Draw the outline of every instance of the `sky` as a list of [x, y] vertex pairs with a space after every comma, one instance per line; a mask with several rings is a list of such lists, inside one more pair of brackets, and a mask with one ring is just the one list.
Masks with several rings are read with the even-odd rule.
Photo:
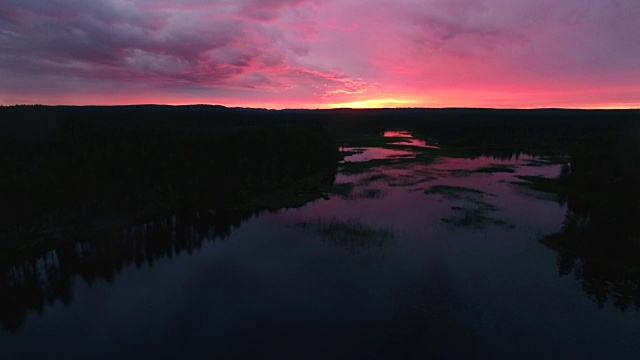
[[0, 5], [0, 104], [103, 105], [138, 104], [207, 104], [267, 108], [397, 107], [594, 108], [640, 108], [640, 0], [217, 0], [1, 0]]

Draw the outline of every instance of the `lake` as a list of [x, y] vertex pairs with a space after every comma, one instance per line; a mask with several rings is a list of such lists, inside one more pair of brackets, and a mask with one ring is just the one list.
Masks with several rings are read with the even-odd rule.
[[[591, 285], [561, 271], [559, 253], [540, 242], [546, 235], [560, 232], [568, 206], [554, 194], [534, 190], [521, 182], [524, 176], [558, 177], [563, 167], [559, 162], [533, 155], [491, 156], [438, 155], [431, 161], [420, 161], [418, 156], [440, 148], [403, 130], [385, 133], [393, 147], [349, 147], [334, 182], [345, 191], [326, 195], [301, 207], [271, 211], [220, 209], [172, 217], [66, 245], [5, 272], [2, 285], [3, 327], [0, 331], [0, 358], [19, 359], [40, 356], [68, 358], [210, 357], [229, 358], [518, 358], [640, 358], [640, 317], [633, 306], [623, 311], [610, 300], [597, 302], [587, 288]], [[362, 166], [363, 162], [375, 162], [375, 166]]]

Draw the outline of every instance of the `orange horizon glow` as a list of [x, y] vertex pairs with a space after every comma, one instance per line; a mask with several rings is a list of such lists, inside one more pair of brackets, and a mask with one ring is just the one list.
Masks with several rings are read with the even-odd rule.
[[640, 110], [640, 102], [636, 103], [571, 102], [545, 101], [540, 100], [521, 103], [516, 101], [490, 102], [472, 97], [468, 97], [461, 100], [413, 95], [405, 96], [399, 95], [394, 97], [370, 98], [361, 98], [357, 100], [340, 102], [328, 101], [324, 103], [317, 103], [281, 101], [255, 101], [236, 99], [220, 99], [216, 102], [206, 98], [187, 98], [163, 96], [155, 97], [151, 96], [135, 97], [120, 96], [108, 97], [79, 96], [73, 101], [67, 97], [64, 101], [58, 101], [54, 98], [46, 98], [42, 101], [28, 103], [26, 102], [0, 103], [1, 106], [24, 105], [38, 105], [100, 106], [155, 105], [182, 106], [187, 105], [218, 105], [233, 108], [249, 108], [279, 110], [288, 109], [339, 109], [343, 108], [358, 109], [407, 108], [480, 108], [503, 109], [542, 109], [546, 108], [612, 110]]

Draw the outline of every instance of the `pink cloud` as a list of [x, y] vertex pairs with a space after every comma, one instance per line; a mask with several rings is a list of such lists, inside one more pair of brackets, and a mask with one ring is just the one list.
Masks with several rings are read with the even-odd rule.
[[[379, 0], [229, 0], [217, 1], [195, 0], [81, 1], [6, 0], [0, 6], [0, 103], [64, 103], [86, 103], [87, 99], [125, 103], [144, 98], [153, 102], [204, 102], [240, 105], [309, 106], [383, 100], [416, 106], [594, 106], [609, 103], [640, 104], [637, 80], [640, 76], [640, 21], [640, 3], [634, 0], [603, 1], [595, 0], [540, 1], [508, 0], [401, 0], [394, 2]], [[113, 88], [129, 96], [115, 97]]]

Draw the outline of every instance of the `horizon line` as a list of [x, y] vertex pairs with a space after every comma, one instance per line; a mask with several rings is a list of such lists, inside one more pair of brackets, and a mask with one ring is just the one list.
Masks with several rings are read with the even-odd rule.
[[473, 107], [457, 106], [435, 107], [422, 107], [418, 106], [410, 107], [322, 107], [315, 108], [295, 107], [274, 108], [245, 106], [230, 106], [219, 104], [196, 103], [190, 104], [172, 104], [150, 103], [128, 104], [111, 104], [107, 105], [87, 104], [77, 105], [67, 104], [43, 104], [36, 103], [32, 104], [14, 104], [8, 105], [0, 103], [0, 107], [86, 107], [142, 107], [146, 106], [151, 107], [194, 107], [198, 106], [205, 107], [216, 107], [228, 109], [237, 109], [271, 111], [320, 111], [343, 110], [519, 110], [523, 111], [530, 110], [572, 110], [577, 111], [581, 110], [586, 111], [601, 110], [633, 110], [640, 111], [640, 106], [627, 106], [579, 107], [524, 107], [520, 108], [514, 107]]

